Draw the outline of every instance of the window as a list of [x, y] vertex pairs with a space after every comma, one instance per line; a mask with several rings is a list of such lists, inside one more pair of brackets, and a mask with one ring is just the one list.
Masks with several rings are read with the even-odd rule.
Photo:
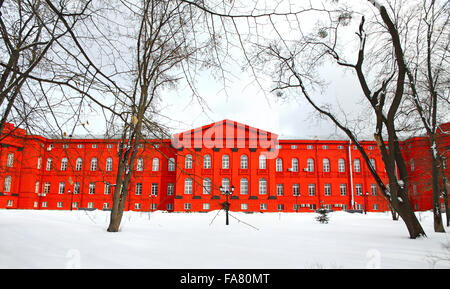
[[265, 203], [261, 203], [260, 206], [260, 210], [267, 210], [267, 204]]
[[410, 162], [411, 171], [415, 171], [415, 163], [413, 159], [411, 159]]
[[324, 160], [323, 158], [323, 171], [326, 172], [330, 172], [330, 164], [329, 159], [325, 158]]
[[83, 148], [84, 147], [83, 144], [79, 144], [78, 143], [77, 148]]
[[221, 186], [222, 184], [222, 188], [226, 191], [230, 191], [230, 180], [227, 178], [223, 178], [222, 181]]
[[185, 184], [184, 193], [187, 194], [192, 194], [193, 186], [192, 179], [188, 178], [186, 179], [185, 180]]
[[12, 181], [11, 176], [6, 176], [4, 182], [4, 192], [10, 192], [11, 190], [11, 185]]
[[35, 186], [35, 193], [39, 193], [39, 186], [40, 188], [39, 184], [40, 185], [39, 181], [36, 181]]
[[93, 202], [89, 202], [88, 204], [88, 208], [92, 209], [93, 207], [94, 209], [94, 203]]
[[328, 145], [323, 145], [322, 148], [323, 150], [327, 150], [328, 149]]
[[259, 180], [259, 194], [267, 194], [267, 183], [266, 179], [263, 178]]
[[209, 178], [205, 178], [203, 181], [203, 194], [210, 194], [211, 192], [211, 180]]
[[14, 161], [14, 153], [9, 153], [7, 159], [7, 167], [13, 167]]
[[283, 196], [284, 194], [284, 185], [282, 184], [277, 184], [277, 196]]
[[52, 169], [52, 158], [49, 158], [47, 159], [46, 170], [49, 171]]
[[241, 203], [241, 210], [248, 210], [248, 204], [244, 203]]
[[103, 209], [109, 209], [109, 203], [103, 203]]
[[80, 184], [79, 182], [75, 182], [74, 187], [74, 192], [72, 193], [76, 194], [79, 194], [80, 192]]
[[203, 165], [204, 169], [210, 169], [211, 167], [211, 156], [208, 154], [204, 156], [204, 160]]
[[89, 194], [95, 194], [95, 183], [90, 183], [89, 186]]
[[240, 159], [240, 163], [241, 165], [240, 164], [241, 169], [248, 169], [248, 157], [246, 155], [242, 155]]
[[44, 208], [46, 208], [48, 204], [46, 201], [41, 203], [43, 204], [41, 206]]
[[167, 195], [173, 195], [174, 193], [174, 184], [170, 183], [167, 185]]
[[69, 145], [67, 144], [63, 144], [62, 147], [64, 149], [68, 149], [69, 147]]
[[293, 192], [293, 196], [300, 196], [299, 185], [300, 184], [293, 184], [292, 190]]
[[42, 158], [40, 157], [38, 158], [37, 169], [41, 169]]
[[59, 185], [59, 189], [58, 193], [60, 194], [64, 194], [65, 192], [65, 182], [60, 182]]
[[347, 194], [347, 185], [345, 184], [340, 184], [340, 195], [342, 196], [346, 196]]
[[144, 163], [144, 162], [143, 158], [138, 158], [137, 160], [136, 167], [136, 171], [143, 171]]
[[57, 202], [57, 206], [58, 208], [62, 208], [63, 206], [63, 202]]
[[246, 178], [242, 178], [240, 181], [240, 194], [248, 194], [248, 180]]
[[113, 162], [112, 158], [107, 158], [106, 161], [106, 171], [112, 171]]
[[259, 169], [266, 169], [266, 156], [264, 155], [260, 155], [259, 160]]
[[169, 158], [168, 167], [168, 171], [175, 171], [175, 159], [173, 158]]
[[277, 207], [278, 211], [283, 211], [284, 209], [284, 204], [278, 204]]
[[413, 194], [416, 196], [418, 193], [417, 189], [417, 185], [415, 184], [413, 184]]
[[210, 204], [208, 203], [203, 203], [203, 210], [209, 210], [210, 208]]
[[298, 172], [298, 160], [297, 158], [293, 158], [291, 164], [292, 162], [292, 168], [291, 168], [293, 172]]
[[310, 159], [307, 160], [307, 171], [310, 172], [314, 172], [314, 160], [310, 158]]
[[91, 171], [96, 171], [98, 166], [98, 162], [97, 158], [93, 158], [91, 161]]
[[67, 158], [63, 158], [61, 161], [61, 171], [65, 171], [67, 170], [68, 160]]
[[167, 203], [166, 208], [168, 211], [170, 210], [173, 210], [173, 204], [168, 204]]
[[315, 184], [309, 184], [308, 188], [309, 194], [309, 196], [315, 196]]
[[110, 149], [114, 148], [113, 147], [113, 144], [107, 144], [107, 148]]
[[136, 183], [135, 194], [138, 195], [142, 195], [142, 183]]
[[370, 159], [370, 162], [374, 170], [376, 170], [376, 166], [375, 159]]
[[44, 193], [46, 194], [50, 193], [50, 183], [48, 182], [47, 181], [44, 185]]
[[313, 148], [313, 145], [307, 145], [307, 149], [310, 150], [314, 149]]
[[331, 196], [331, 184], [324, 184], [324, 195], [327, 196]]
[[186, 154], [185, 161], [185, 168], [187, 169], [191, 169], [192, 167], [192, 157], [189, 153], [187, 156]]
[[358, 196], [362, 196], [363, 195], [362, 188], [362, 184], [356, 184], [355, 187], [356, 191], [356, 195]]
[[72, 208], [78, 208], [78, 202], [73, 202], [72, 204]]
[[229, 156], [227, 155], [223, 155], [222, 158], [222, 169], [229, 169]]
[[291, 149], [297, 149], [298, 148], [297, 145], [291, 145]]
[[374, 148], [374, 146], [368, 146], [369, 151], [370, 150], [373, 150]]
[[377, 194], [377, 185], [375, 184], [371, 184], [371, 192], [372, 196], [376, 196]]
[[283, 170], [283, 163], [282, 159], [278, 158], [277, 160], [276, 158], [276, 171], [278, 172], [282, 172]]
[[98, 148], [98, 144], [92, 144], [92, 148]]
[[151, 195], [156, 196], [158, 195], [158, 183], [152, 183], [151, 190]]
[[109, 195], [111, 192], [111, 187], [110, 183], [105, 183], [104, 193], [105, 195]]
[[345, 160], [343, 159], [339, 159], [338, 164], [339, 172], [345, 172]]
[[191, 203], [184, 203], [184, 209], [187, 210], [191, 210]]
[[344, 146], [342, 145], [338, 145], [338, 149], [344, 149]]
[[81, 171], [82, 167], [82, 160], [81, 158], [77, 158], [76, 163], [76, 171]]
[[360, 172], [360, 161], [359, 159], [355, 159], [354, 162], [354, 172]]
[[377, 204], [373, 204], [373, 205], [372, 209], [375, 210], [379, 210], [379, 205]]
[[136, 210], [140, 210], [141, 208], [141, 204], [139, 203], [135, 203], [134, 209]]

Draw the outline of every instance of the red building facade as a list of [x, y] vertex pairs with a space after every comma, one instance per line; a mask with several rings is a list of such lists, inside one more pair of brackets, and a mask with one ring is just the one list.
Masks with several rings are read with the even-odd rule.
[[[148, 140], [141, 144], [127, 200], [126, 210], [142, 211], [165, 210], [170, 212], [221, 210], [225, 197], [218, 188], [234, 189], [230, 199], [230, 210], [252, 212], [311, 212], [322, 206], [332, 210], [344, 210], [355, 209], [379, 212], [388, 210], [387, 204], [356, 147], [347, 140], [282, 140], [275, 134], [228, 120], [218, 122], [175, 135], [173, 139]], [[9, 124], [0, 146], [0, 208], [27, 209], [57, 209], [61, 210], [94, 209], [110, 210], [111, 206], [118, 161], [117, 156], [119, 140], [109, 139], [50, 139], [28, 134], [23, 130]], [[428, 153], [426, 139], [418, 137], [403, 141], [404, 155], [410, 170], [410, 197], [416, 210], [428, 210], [432, 207], [430, 182]], [[375, 142], [363, 140], [362, 144], [381, 178], [387, 180], [382, 161]], [[445, 132], [439, 139], [439, 146], [445, 152], [450, 142]], [[450, 128], [448, 124], [443, 126], [446, 130]]]

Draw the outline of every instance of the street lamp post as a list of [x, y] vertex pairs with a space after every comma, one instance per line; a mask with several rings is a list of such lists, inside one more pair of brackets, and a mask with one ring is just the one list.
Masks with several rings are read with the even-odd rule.
[[363, 193], [364, 199], [364, 214], [367, 214], [367, 198], [369, 194], [367, 191], [364, 195]]
[[226, 188], [222, 186], [220, 186], [220, 189], [221, 193], [226, 195], [226, 201], [223, 205], [224, 208], [226, 212], [226, 225], [229, 225], [229, 208], [230, 204], [228, 201], [229, 194], [230, 195], [232, 195], [234, 191], [234, 186], [231, 186], [231, 190], [229, 190]]
[[73, 209], [73, 192], [69, 189], [68, 188], [68, 192], [71, 196], [70, 210], [72, 211]]

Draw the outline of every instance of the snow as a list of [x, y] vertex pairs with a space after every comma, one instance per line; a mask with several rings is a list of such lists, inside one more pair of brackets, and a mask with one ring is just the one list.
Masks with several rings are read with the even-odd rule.
[[339, 212], [331, 212], [328, 225], [315, 221], [316, 213], [259, 213], [247, 214], [239, 212], [231, 212], [230, 225], [225, 227], [225, 212], [217, 211], [205, 213], [125, 212], [119, 234], [106, 232], [109, 219], [109, 212], [100, 211], [0, 210], [0, 268], [168, 268], [187, 269], [192, 268], [207, 269], [236, 268], [241, 269], [308, 268], [450, 268], [450, 233], [434, 233], [432, 212], [417, 213], [428, 237], [411, 240], [403, 221], [393, 221], [389, 213], [370, 213], [366, 214]]

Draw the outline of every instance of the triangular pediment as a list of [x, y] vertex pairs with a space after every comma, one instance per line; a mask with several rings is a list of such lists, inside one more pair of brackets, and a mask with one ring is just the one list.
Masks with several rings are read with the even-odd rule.
[[204, 147], [230, 148], [257, 147], [271, 147], [277, 141], [278, 135], [267, 131], [256, 128], [234, 121], [225, 119], [221, 121], [213, 123], [197, 128], [180, 133], [174, 135], [174, 140], [183, 147], [197, 148]]

